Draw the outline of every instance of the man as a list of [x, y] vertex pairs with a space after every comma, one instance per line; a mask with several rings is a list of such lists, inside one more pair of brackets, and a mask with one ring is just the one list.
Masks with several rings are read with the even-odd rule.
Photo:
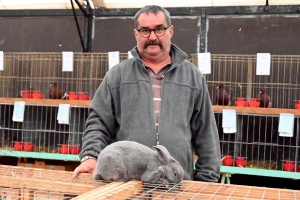
[[[171, 22], [169, 12], [159, 6], [145, 6], [135, 15], [135, 24], [134, 35], [138, 44], [131, 52], [134, 58], [122, 62], [110, 69], [96, 92], [89, 109], [90, 113], [86, 123], [86, 130], [83, 136], [82, 150], [80, 154], [81, 163], [75, 170], [73, 174], [75, 178], [81, 172], [95, 173], [97, 155], [112, 141], [129, 140], [135, 141], [150, 147], [160, 144], [166, 147], [174, 158], [179, 161], [185, 172], [184, 180], [196, 180], [218, 182], [220, 170], [220, 154], [218, 133], [212, 108], [210, 98], [204, 78], [198, 69], [192, 64], [186, 60], [187, 55], [170, 41], [174, 33], [174, 28]], [[200, 157], [195, 164], [195, 172], [194, 174], [193, 151]]]

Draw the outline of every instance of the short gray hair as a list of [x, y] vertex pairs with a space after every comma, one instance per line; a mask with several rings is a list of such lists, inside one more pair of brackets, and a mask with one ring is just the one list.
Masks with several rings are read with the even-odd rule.
[[147, 14], [152, 13], [156, 15], [157, 15], [158, 12], [163, 12], [165, 16], [165, 19], [167, 23], [167, 25], [171, 24], [170, 14], [167, 10], [160, 6], [156, 5], [148, 5], [144, 7], [139, 10], [136, 14], [134, 18], [135, 28], [138, 28], [138, 19], [140, 15], [140, 14], [145, 13]]

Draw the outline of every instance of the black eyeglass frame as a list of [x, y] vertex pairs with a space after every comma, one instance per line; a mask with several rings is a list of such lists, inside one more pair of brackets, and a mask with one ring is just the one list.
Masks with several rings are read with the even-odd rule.
[[[150, 32], [148, 36], [141, 36], [143, 35], [139, 32], [144, 28], [139, 29], [135, 28], [140, 34], [141, 37], [148, 38], [151, 34], [152, 30], [157, 37], [163, 37], [161, 36], [165, 35], [166, 30], [173, 24], [169, 24], [169, 25], [166, 26], [168, 27], [159, 27], [152, 29], [147, 28]], [[163, 28], [164, 29], [164, 33], [161, 35], [157, 35], [155, 31], [157, 28]]]

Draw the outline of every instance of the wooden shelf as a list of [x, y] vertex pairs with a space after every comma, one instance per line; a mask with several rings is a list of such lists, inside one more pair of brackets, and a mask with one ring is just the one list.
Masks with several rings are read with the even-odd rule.
[[[247, 114], [260, 115], [258, 114], [265, 115], [280, 115], [280, 113], [288, 113], [293, 114], [296, 116], [300, 116], [300, 110], [294, 109], [272, 108], [261, 108], [249, 107], [227, 106], [221, 106], [213, 105], [213, 111], [217, 113], [222, 113], [223, 109], [235, 109], [238, 115], [239, 114]], [[15, 98], [0, 98], [0, 104], [14, 104], [14, 102], [19, 101], [24, 101], [26, 105], [42, 105], [57, 106], [60, 104], [69, 104], [73, 107], [89, 107], [91, 100], [68, 100], [46, 99], [37, 99]]]
[[12, 104], [12, 105], [17, 101], [21, 101], [25, 102], [26, 105], [42, 105], [57, 106], [60, 104], [69, 104], [73, 107], [87, 107], [90, 105], [91, 101], [92, 100], [70, 100], [52, 99], [35, 99], [17, 98], [0, 98], [0, 104]]
[[217, 113], [222, 113], [223, 109], [235, 109], [237, 114], [244, 114], [263, 115], [280, 115], [280, 113], [288, 113], [293, 114], [296, 116], [300, 116], [300, 110], [295, 109], [291, 109], [273, 108], [263, 108], [247, 107], [229, 106], [220, 106], [214, 105], [213, 107], [213, 111]]
[[80, 161], [79, 155], [63, 154], [55, 153], [51, 153], [33, 152], [18, 151], [10, 150], [0, 150], [0, 156], [4, 156], [21, 157], [27, 158], [46, 159], [53, 160], [72, 161]]
[[253, 168], [246, 168], [248, 167], [242, 168], [243, 167], [224, 166], [222, 164], [221, 169], [221, 171], [222, 173], [237, 174], [254, 175], [259, 176], [263, 176], [281, 178], [287, 178], [296, 179], [300, 179], [300, 173], [298, 172], [292, 172], [276, 170], [263, 169]]

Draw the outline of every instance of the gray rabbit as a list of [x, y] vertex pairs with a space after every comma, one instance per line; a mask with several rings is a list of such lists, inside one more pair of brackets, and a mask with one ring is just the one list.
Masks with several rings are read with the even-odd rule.
[[140, 180], [144, 182], [155, 183], [163, 183], [167, 185], [171, 183], [180, 183], [183, 179], [184, 171], [178, 162], [173, 158], [171, 156], [168, 151], [164, 146], [160, 145], [154, 146], [153, 149], [139, 143], [131, 141], [119, 141], [109, 145], [99, 154], [97, 162], [95, 179], [98, 180], [119, 181]]

